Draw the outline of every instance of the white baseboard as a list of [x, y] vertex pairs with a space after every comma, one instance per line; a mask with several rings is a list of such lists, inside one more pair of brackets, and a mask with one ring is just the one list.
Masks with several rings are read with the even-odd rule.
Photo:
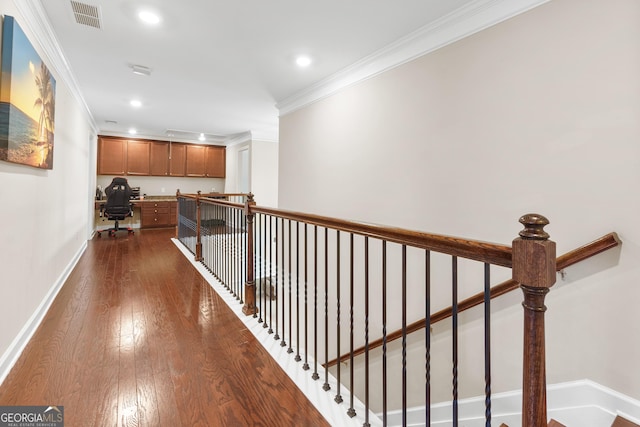
[[[632, 422], [640, 424], [640, 401], [634, 399], [589, 380], [574, 381], [547, 386], [548, 416], [567, 426], [596, 427], [610, 426], [617, 414]], [[497, 425], [504, 423], [512, 427], [521, 426], [521, 391], [492, 394], [492, 424]], [[485, 426], [484, 410], [484, 396], [458, 401], [459, 423], [461, 427]], [[452, 426], [451, 418], [452, 407], [451, 402], [432, 404], [431, 426]], [[407, 426], [425, 426], [424, 408], [412, 408], [407, 410]], [[397, 411], [388, 415], [388, 426], [402, 426], [402, 413]]]
[[2, 384], [22, 353], [27, 344], [39, 326], [55, 298], [87, 247], [87, 242], [85, 241], [76, 253], [45, 296], [39, 305], [10, 345], [0, 358], [0, 384]]

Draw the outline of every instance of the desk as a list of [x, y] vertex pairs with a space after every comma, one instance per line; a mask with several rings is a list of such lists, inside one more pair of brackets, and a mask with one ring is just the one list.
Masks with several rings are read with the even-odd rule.
[[[123, 221], [119, 222], [124, 226], [128, 226], [134, 228], [150, 228], [173, 227], [177, 225], [177, 202], [176, 197], [148, 196], [143, 200], [132, 200], [133, 206], [133, 217], [128, 217]], [[95, 200], [96, 220], [95, 224], [96, 228], [102, 228], [103, 222], [107, 220], [100, 216], [100, 206], [107, 200]]]

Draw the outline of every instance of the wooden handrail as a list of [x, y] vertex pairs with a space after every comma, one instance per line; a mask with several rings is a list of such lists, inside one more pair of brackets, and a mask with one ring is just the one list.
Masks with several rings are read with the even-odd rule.
[[[576, 249], [568, 252], [556, 258], [556, 270], [560, 271], [570, 266], [587, 259], [600, 253], [622, 244], [616, 232], [612, 232]], [[490, 295], [492, 299], [519, 288], [520, 285], [515, 280], [509, 279], [491, 288]], [[484, 303], [484, 293], [481, 292], [466, 299], [458, 303], [458, 313]], [[448, 307], [435, 313], [430, 316], [430, 323], [431, 325], [448, 318], [452, 316], [452, 307]], [[425, 328], [426, 318], [410, 324], [406, 326], [406, 333], [409, 334]], [[397, 330], [387, 335], [386, 341], [388, 343], [402, 337], [402, 330]], [[383, 338], [370, 342], [369, 350], [382, 346]], [[353, 351], [354, 357], [364, 353], [366, 347], [361, 347]], [[346, 361], [351, 355], [347, 354], [340, 357], [340, 362]], [[338, 358], [328, 362], [327, 366], [333, 366], [338, 362]]]
[[[435, 234], [418, 232], [410, 230], [360, 222], [339, 219], [323, 216], [260, 206], [251, 206], [249, 213], [253, 214], [258, 213], [329, 228], [373, 238], [439, 252], [451, 255], [510, 268], [512, 263], [510, 246]], [[179, 193], [178, 197], [197, 199], [202, 203], [218, 204], [238, 208], [244, 208], [243, 204], [235, 203], [218, 199], [211, 199], [203, 194], [196, 195]], [[219, 196], [247, 195], [241, 193], [235, 194], [220, 193]]]
[[439, 252], [446, 254], [507, 267], [512, 267], [511, 250], [509, 246], [442, 235], [420, 232], [398, 228], [382, 226], [374, 224], [339, 219], [317, 215], [264, 207], [256, 206], [251, 209], [255, 213], [260, 213], [342, 231], [381, 240]]

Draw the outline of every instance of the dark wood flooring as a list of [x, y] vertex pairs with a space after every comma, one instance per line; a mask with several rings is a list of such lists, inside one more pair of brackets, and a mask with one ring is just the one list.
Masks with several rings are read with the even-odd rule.
[[55, 300], [46, 316], [16, 364], [0, 388], [0, 405], [64, 405], [65, 426], [328, 426], [324, 419], [170, 240], [175, 233], [173, 229], [160, 230], [138, 230], [132, 235], [121, 232], [115, 237], [94, 238]]

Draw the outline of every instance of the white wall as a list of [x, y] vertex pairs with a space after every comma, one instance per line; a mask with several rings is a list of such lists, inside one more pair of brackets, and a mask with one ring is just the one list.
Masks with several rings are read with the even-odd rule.
[[[225, 178], [202, 178], [176, 177], [126, 176], [130, 186], [136, 187], [140, 187], [141, 194], [146, 194], [149, 196], [175, 196], [177, 190], [184, 194], [193, 193], [197, 193], [197, 191], [208, 192], [212, 191], [223, 192], [225, 187]], [[97, 178], [97, 185], [100, 185], [103, 190], [112, 180], [114, 176], [100, 175]]]
[[[547, 227], [561, 254], [614, 230], [624, 240], [622, 250], [610, 252], [567, 270], [567, 280], [556, 285], [547, 298], [547, 367], [549, 383], [587, 378], [639, 399], [640, 383], [636, 374], [640, 350], [639, 286], [640, 230], [637, 220], [640, 209], [640, 66], [640, 3], [634, 0], [554, 0], [526, 13], [281, 117], [278, 189], [279, 207], [508, 244], [522, 227], [516, 221], [523, 213], [536, 212], [546, 215], [552, 223]], [[514, 294], [494, 307], [494, 393], [518, 388], [521, 380], [522, 345], [520, 295]], [[480, 340], [475, 318], [471, 315], [461, 334]], [[474, 366], [476, 352], [460, 365]]]
[[273, 207], [277, 205], [278, 197], [278, 142], [253, 139], [234, 144], [227, 147], [226, 158], [227, 175], [225, 185], [225, 192], [230, 193], [240, 192], [238, 170], [239, 153], [248, 149], [249, 155], [250, 168], [249, 175], [250, 191], [255, 195], [255, 199], [258, 205]]
[[90, 196], [91, 181], [87, 175], [95, 162], [94, 151], [90, 146], [95, 143], [95, 133], [86, 112], [54, 69], [42, 51], [41, 45], [12, 1], [0, 0], [0, 14], [14, 16], [38, 52], [48, 64], [57, 83], [56, 98], [53, 170], [44, 170], [0, 161], [0, 224], [0, 265], [2, 285], [0, 291], [0, 379], [4, 378], [7, 369], [19, 351], [34, 315], [46, 303], [61, 284], [64, 275], [86, 246], [89, 228]]
[[252, 140], [251, 147], [251, 191], [255, 194], [257, 204], [263, 206], [276, 207], [278, 200], [278, 153], [279, 143], [271, 141]]

